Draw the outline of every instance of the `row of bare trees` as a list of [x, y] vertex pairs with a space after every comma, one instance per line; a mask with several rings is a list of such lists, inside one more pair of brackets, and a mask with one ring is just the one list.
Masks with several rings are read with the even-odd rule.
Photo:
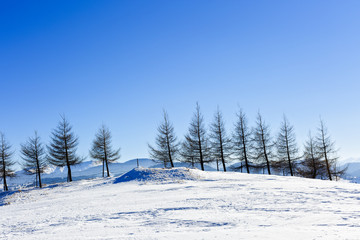
[[[58, 126], [54, 129], [51, 135], [51, 142], [46, 147], [42, 142], [36, 131], [34, 136], [29, 138], [28, 141], [21, 145], [20, 153], [23, 161], [19, 162], [26, 174], [35, 175], [36, 182], [36, 186], [42, 187], [41, 175], [47, 168], [50, 165], [58, 167], [67, 167], [67, 181], [71, 182], [73, 178], [72, 177], [71, 167], [82, 162], [85, 158], [80, 156], [76, 153], [79, 140], [72, 130], [72, 127], [65, 117], [66, 116], [61, 116]], [[109, 164], [119, 159], [120, 157], [120, 148], [115, 150], [112, 147], [112, 138], [110, 130], [103, 124], [96, 134], [90, 150], [90, 154], [91, 158], [98, 162], [102, 162], [102, 176], [105, 177], [105, 167], [106, 169], [106, 175], [110, 177]], [[0, 132], [0, 144], [1, 158], [0, 175], [4, 186], [3, 190], [8, 192], [7, 177], [14, 177], [15, 175], [14, 166], [16, 162], [13, 160], [14, 154], [12, 147], [5, 138], [4, 134]]]
[[180, 142], [176, 137], [173, 125], [169, 120], [168, 114], [164, 110], [162, 123], [158, 126], [158, 132], [154, 146], [149, 144], [149, 152], [151, 157], [163, 163], [165, 167], [174, 167], [174, 162], [183, 162], [187, 163], [193, 167], [198, 166], [201, 170], [205, 170], [206, 165], [211, 163], [216, 163], [217, 171], [221, 167], [224, 172], [228, 169], [227, 164], [231, 162], [235, 163], [230, 166], [234, 170], [250, 173], [261, 173], [297, 176], [312, 178], [330, 179], [337, 178], [345, 172], [345, 169], [340, 169], [337, 162], [337, 151], [322, 120], [321, 119], [317, 134], [314, 138], [309, 132], [308, 139], [304, 145], [304, 152], [300, 153], [297, 143], [294, 128], [284, 116], [278, 133], [274, 139], [271, 134], [269, 125], [265, 122], [261, 114], [258, 113], [254, 127], [250, 128], [248, 122], [246, 114], [240, 109], [231, 134], [227, 133], [221, 111], [218, 108], [210, 125], [208, 134], [198, 102], [196, 108], [188, 129], [188, 133], [184, 135], [184, 140]]

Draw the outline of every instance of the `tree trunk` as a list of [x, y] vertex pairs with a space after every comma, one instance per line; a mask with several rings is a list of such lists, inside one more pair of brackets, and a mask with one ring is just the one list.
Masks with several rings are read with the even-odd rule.
[[266, 148], [264, 144], [264, 153], [266, 161], [267, 166], [268, 174], [271, 175], [270, 166], [268, 158], [266, 151]]
[[204, 165], [202, 151], [200, 137], [199, 135], [199, 140], [198, 145], [199, 143], [199, 148], [200, 160], [201, 170], [204, 171]]
[[[263, 145], [264, 157], [265, 155], [266, 164], [268, 171], [269, 175], [271, 175], [270, 169], [270, 165], [268, 156], [267, 155], [265, 142], [264, 137], [264, 133], [262, 132], [261, 137], [261, 138]], [[263, 131], [264, 130], [260, 130], [262, 131]]]
[[107, 173], [107, 177], [110, 177], [109, 169], [107, 160], [106, 162], [106, 167]]
[[[292, 168], [290, 155], [288, 143], [288, 138], [286, 135], [286, 142], [287, 154], [289, 166], [290, 171], [291, 175], [292, 176], [293, 176], [293, 172]], [[287, 135], [287, 132], [286, 133]]]
[[221, 134], [220, 137], [220, 150], [222, 163], [223, 167], [223, 171], [226, 172], [225, 160], [224, 157], [223, 148], [223, 144]]
[[246, 167], [248, 175], [250, 173], [248, 161], [247, 156], [247, 154], [245, 140], [245, 134], [244, 129], [243, 122], [241, 122], [241, 130], [242, 134], [241, 136], [242, 138], [243, 150], [245, 162]]
[[108, 164], [107, 151], [106, 144], [106, 140], [104, 137], [103, 141], [104, 145], [104, 153], [105, 161], [107, 172], [107, 177], [110, 177], [109, 169]]
[[245, 162], [246, 167], [248, 175], [250, 173], [248, 161], [247, 156], [246, 150], [246, 146], [244, 140], [244, 136], [243, 139], [243, 150]]
[[289, 153], [288, 155], [288, 160], [290, 171], [291, 176], [293, 176], [293, 172], [290, 158]]
[[68, 181], [71, 182], [72, 182], [72, 178], [70, 165], [68, 161], [67, 161], [68, 175]]
[[72, 182], [71, 170], [69, 160], [68, 152], [68, 148], [65, 134], [64, 136], [65, 142], [65, 148], [66, 158], [66, 162], [68, 170], [68, 181], [71, 182]]
[[6, 172], [5, 163], [4, 156], [2, 156], [3, 170], [3, 179], [4, 191], [8, 191], [7, 183], [6, 180]]
[[41, 178], [40, 173], [40, 169], [38, 155], [36, 152], [36, 156], [37, 170], [37, 175], [40, 189], [41, 188], [42, 188]]
[[6, 179], [5, 170], [3, 174], [3, 179], [4, 191], [8, 191], [8, 189]]
[[174, 166], [171, 154], [171, 150], [168, 136], [169, 133], [167, 131], [166, 135], [168, 152], [169, 159], [172, 169]]
[[322, 141], [324, 149], [324, 154], [326, 165], [328, 176], [330, 181], [332, 181], [332, 178], [329, 164], [327, 156], [327, 151], [325, 142], [324, 138], [325, 139], [324, 133], [322, 131]]
[[325, 158], [327, 170], [330, 182], [331, 180], [332, 182], [332, 178], [330, 169], [327, 156], [326, 151], [325, 150]]

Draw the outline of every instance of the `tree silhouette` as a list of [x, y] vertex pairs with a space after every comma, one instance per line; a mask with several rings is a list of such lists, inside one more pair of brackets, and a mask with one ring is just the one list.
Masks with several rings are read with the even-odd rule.
[[23, 169], [26, 173], [31, 175], [35, 174], [36, 176], [37, 181], [36, 181], [39, 185], [40, 188], [42, 188], [41, 173], [43, 173], [45, 168], [47, 164], [46, 159], [46, 154], [45, 149], [41, 142], [40, 137], [38, 136], [36, 130], [35, 132], [35, 136], [34, 137], [30, 137], [26, 143], [25, 144], [21, 144], [21, 150], [22, 158], [24, 162], [22, 163]]
[[203, 116], [200, 111], [200, 107], [198, 103], [196, 105], [196, 109], [189, 127], [188, 134], [185, 135], [185, 140], [183, 144], [182, 143], [183, 149], [183, 155], [187, 155], [191, 152], [193, 154], [192, 159], [193, 157], [194, 162], [200, 163], [201, 170], [205, 171], [204, 170], [204, 164], [210, 162], [209, 153], [210, 155], [208, 138], [206, 132], [204, 124], [204, 120]]
[[336, 155], [337, 155], [337, 149], [335, 149], [335, 142], [332, 141], [329, 134], [327, 129], [322, 119], [320, 119], [320, 125], [318, 129], [318, 134], [316, 138], [316, 145], [321, 156], [325, 164], [328, 177], [328, 178], [331, 182], [333, 178], [333, 175], [337, 177], [343, 175], [346, 170], [347, 169], [342, 169], [337, 166], [337, 162], [338, 158]]
[[49, 163], [55, 166], [62, 167], [67, 166], [67, 172], [68, 176], [67, 180], [70, 182], [72, 181], [71, 166], [81, 163], [84, 159], [79, 157], [76, 153], [78, 142], [78, 137], [76, 137], [72, 131], [72, 128], [66, 118], [62, 115], [60, 120], [56, 129], [53, 130], [51, 138], [51, 142], [48, 148], [49, 155], [48, 159]]
[[287, 119], [284, 114], [283, 121], [281, 124], [280, 131], [279, 131], [276, 143], [277, 155], [278, 160], [277, 162], [279, 166], [281, 166], [284, 172], [287, 168], [291, 176], [294, 176], [296, 169], [297, 161], [299, 160], [297, 143], [296, 142], [296, 138], [293, 126], [289, 124], [288, 120]]
[[170, 167], [174, 167], [174, 162], [176, 159], [179, 152], [179, 144], [177, 138], [175, 134], [173, 125], [169, 121], [168, 114], [164, 109], [163, 114], [163, 121], [156, 130], [158, 130], [158, 134], [155, 140], [156, 147], [154, 147], [149, 144], [148, 145], [151, 158], [156, 159], [154, 160], [159, 160], [164, 163], [164, 167], [167, 167], [167, 163], [170, 163]]
[[104, 169], [106, 165], [107, 177], [110, 177], [109, 167], [109, 163], [110, 163], [114, 162], [120, 158], [120, 148], [116, 150], [113, 150], [111, 145], [112, 139], [111, 133], [109, 129], [104, 125], [103, 124], [96, 134], [90, 152], [91, 159], [92, 158], [102, 163], [103, 168], [102, 169], [102, 175], [104, 178]]
[[212, 156], [222, 161], [221, 162], [223, 167], [223, 171], [226, 172], [226, 162], [230, 160], [229, 159], [231, 154], [231, 142], [226, 133], [225, 125], [223, 119], [222, 114], [218, 108], [214, 116], [214, 120], [210, 127], [211, 133], [210, 131], [211, 147]]
[[240, 160], [240, 164], [241, 164], [239, 168], [242, 173], [243, 164], [242, 164], [244, 161], [247, 173], [250, 173], [250, 168], [252, 164], [250, 160], [251, 156], [250, 151], [251, 148], [252, 150], [252, 145], [253, 143], [251, 137], [252, 137], [252, 133], [247, 124], [247, 119], [245, 113], [240, 109], [238, 113], [237, 114], [237, 120], [235, 124], [235, 126], [232, 137], [233, 139], [233, 147], [235, 156]]
[[256, 126], [253, 130], [253, 142], [254, 158], [258, 163], [258, 167], [262, 168], [266, 167], [268, 171], [268, 174], [271, 175], [271, 162], [270, 158], [273, 156], [272, 149], [274, 145], [271, 138], [269, 126], [267, 125], [266, 124], [262, 117], [260, 113], [259, 112], [257, 118], [256, 122]]
[[316, 142], [314, 138], [311, 134], [311, 132], [309, 132], [308, 139], [305, 143], [304, 146], [303, 161], [302, 159], [300, 167], [298, 170], [301, 176], [309, 178], [325, 178], [327, 174], [326, 166], [324, 162], [324, 161], [321, 160], [322, 154], [318, 152], [318, 147], [316, 146]]
[[7, 141], [4, 134], [0, 131], [0, 145], [1, 159], [0, 172], [3, 182], [3, 187], [4, 191], [8, 191], [7, 181], [7, 177], [13, 177], [15, 176], [15, 172], [12, 168], [15, 163], [16, 162], [12, 161], [12, 157], [14, 153], [15, 152], [11, 151], [11, 146]]

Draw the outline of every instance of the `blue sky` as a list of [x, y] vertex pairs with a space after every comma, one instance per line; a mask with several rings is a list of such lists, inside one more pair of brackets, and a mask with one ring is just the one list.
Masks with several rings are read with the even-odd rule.
[[321, 115], [338, 147], [340, 158], [360, 157], [360, 109], [359, 105], [360, 73], [360, 26], [360, 1], [179, 1], [1, 1], [0, 6], [0, 58], [1, 104], [0, 131], [4, 132], [17, 151], [22, 143], [37, 130], [46, 144], [49, 139], [50, 133], [60, 119], [59, 114], [65, 113], [80, 140], [79, 151], [80, 155], [87, 155], [95, 133], [103, 122], [113, 131], [114, 145], [122, 148], [122, 161], [138, 157], [148, 157], [147, 143], [153, 143], [156, 133], [156, 128], [162, 118], [162, 108], [166, 109], [180, 139], [186, 132], [197, 101], [200, 105], [207, 123], [211, 121], [217, 106], [223, 111], [229, 133], [232, 128], [238, 106], [242, 107], [247, 114], [252, 126], [259, 109], [275, 136], [284, 113], [295, 127], [299, 145], [303, 144], [309, 130], [315, 131]]

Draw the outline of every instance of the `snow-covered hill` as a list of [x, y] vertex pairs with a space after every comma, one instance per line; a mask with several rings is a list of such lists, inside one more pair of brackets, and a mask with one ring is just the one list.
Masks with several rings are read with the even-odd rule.
[[[137, 166], [138, 163], [140, 167], [153, 168], [162, 168], [163, 164], [152, 161], [154, 160], [143, 158], [134, 159], [121, 163], [111, 163], [109, 166], [110, 171], [112, 176], [119, 176], [129, 171]], [[71, 167], [72, 173], [72, 177], [74, 181], [78, 180], [98, 178], [98, 177], [102, 177], [102, 164], [96, 164], [91, 161], [86, 161]], [[67, 181], [67, 168], [65, 167], [61, 168], [57, 167], [49, 167], [46, 172], [42, 174], [42, 182], [45, 184], [51, 184], [65, 182]], [[22, 169], [21, 171], [16, 172], [16, 177], [8, 179], [8, 183], [9, 189], [14, 190], [25, 187], [29, 186], [34, 185], [35, 181], [35, 175], [26, 175]], [[190, 167], [189, 163], [176, 162], [174, 167]], [[215, 169], [205, 164], [205, 171], [215, 171]], [[200, 168], [200, 164], [196, 164], [194, 168]], [[0, 178], [0, 188], [2, 189], [3, 186]]]
[[0, 206], [0, 239], [277, 239], [338, 239], [360, 239], [360, 190], [358, 184], [299, 178], [238, 173], [208, 172], [183, 168], [169, 170], [140, 168], [131, 171], [121, 177], [77, 181], [70, 183], [62, 183], [42, 189], [25, 190], [0, 196], [1, 201], [6, 205]]

